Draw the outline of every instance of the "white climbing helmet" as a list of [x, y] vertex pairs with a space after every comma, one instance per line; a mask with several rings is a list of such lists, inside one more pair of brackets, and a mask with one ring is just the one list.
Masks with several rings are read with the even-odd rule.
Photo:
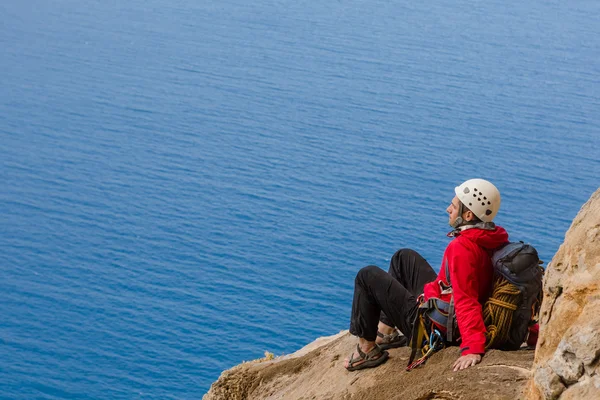
[[486, 180], [482, 179], [471, 179], [466, 181], [459, 186], [455, 187], [455, 192], [458, 199], [476, 215], [482, 222], [492, 222], [500, 207], [501, 199], [499, 191], [493, 184]]

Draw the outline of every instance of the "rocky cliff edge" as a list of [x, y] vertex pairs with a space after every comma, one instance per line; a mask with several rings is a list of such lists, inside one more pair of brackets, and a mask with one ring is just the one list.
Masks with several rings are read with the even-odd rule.
[[544, 286], [544, 301], [541, 312], [541, 331], [535, 358], [532, 350], [505, 352], [494, 350], [488, 352], [480, 364], [463, 371], [453, 372], [451, 366], [458, 356], [458, 348], [449, 348], [435, 354], [425, 365], [410, 372], [404, 371], [411, 351], [407, 348], [391, 349], [389, 361], [377, 368], [351, 372], [343, 368], [343, 360], [355, 347], [357, 340], [346, 331], [333, 336], [319, 339], [293, 354], [272, 359], [267, 359], [244, 363], [222, 373], [202, 400], [247, 400], [262, 399], [373, 400], [382, 399], [423, 400], [444, 399], [448, 400], [553, 399], [600, 399], [600, 315], [597, 311], [600, 307], [600, 188], [582, 208], [565, 236], [565, 241], [547, 268]]

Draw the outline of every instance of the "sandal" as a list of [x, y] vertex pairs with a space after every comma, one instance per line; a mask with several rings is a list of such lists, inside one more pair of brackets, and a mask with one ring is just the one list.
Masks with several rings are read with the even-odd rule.
[[406, 337], [402, 334], [396, 330], [390, 334], [384, 334], [378, 331], [377, 334], [378, 337], [382, 338], [382, 342], [378, 344], [381, 349], [384, 350], [406, 346], [408, 345], [408, 341]]
[[[357, 350], [359, 357], [354, 360], [354, 354], [351, 355], [348, 364], [347, 370], [350, 371], [360, 370], [360, 369], [377, 367], [383, 363], [388, 359], [389, 355], [388, 351], [384, 351], [377, 345], [370, 351], [367, 353], [365, 353], [361, 350], [359, 345], [357, 343]], [[352, 364], [362, 361], [363, 362], [355, 366]]]

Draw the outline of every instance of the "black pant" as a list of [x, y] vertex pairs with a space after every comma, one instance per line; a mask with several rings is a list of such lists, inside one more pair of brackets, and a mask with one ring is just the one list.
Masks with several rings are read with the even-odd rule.
[[437, 275], [424, 258], [415, 251], [408, 249], [397, 250], [391, 260], [388, 273], [378, 267], [373, 265], [362, 268], [357, 274], [355, 281], [355, 286], [350, 327], [350, 333], [361, 338], [371, 341], [376, 340], [377, 327], [380, 320], [387, 325], [397, 327], [409, 340], [412, 333], [412, 325], [418, 309], [417, 298], [423, 291], [423, 287], [427, 283], [435, 280]]

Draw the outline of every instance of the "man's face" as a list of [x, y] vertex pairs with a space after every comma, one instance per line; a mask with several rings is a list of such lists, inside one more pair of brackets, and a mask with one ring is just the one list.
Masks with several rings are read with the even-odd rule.
[[449, 223], [452, 227], [458, 216], [460, 202], [459, 204], [459, 199], [455, 196], [446, 210], [449, 215]]

